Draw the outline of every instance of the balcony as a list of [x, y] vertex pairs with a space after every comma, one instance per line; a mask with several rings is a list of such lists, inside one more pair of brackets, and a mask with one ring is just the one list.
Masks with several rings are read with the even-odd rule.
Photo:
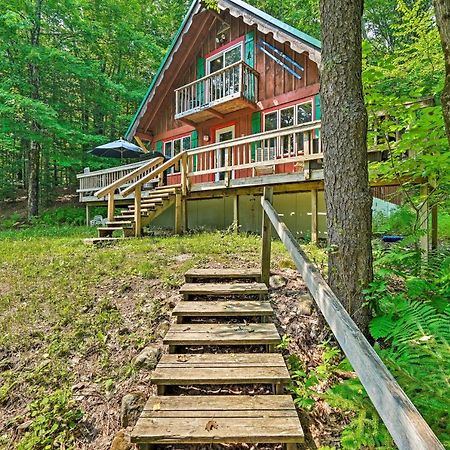
[[244, 62], [240, 61], [179, 88], [175, 90], [176, 102], [176, 111], [175, 118], [193, 124], [199, 123], [215, 117], [223, 118], [228, 113], [249, 107], [254, 107], [258, 100], [259, 73]]

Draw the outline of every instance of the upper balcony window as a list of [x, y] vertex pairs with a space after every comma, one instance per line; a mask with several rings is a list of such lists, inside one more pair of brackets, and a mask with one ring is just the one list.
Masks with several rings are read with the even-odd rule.
[[211, 74], [231, 65], [242, 60], [243, 58], [243, 46], [241, 41], [238, 44], [230, 48], [224, 50], [214, 55], [206, 60], [206, 73]]

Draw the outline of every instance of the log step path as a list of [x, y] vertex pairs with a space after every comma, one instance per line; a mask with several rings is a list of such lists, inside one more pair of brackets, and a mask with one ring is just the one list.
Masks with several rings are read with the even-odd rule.
[[[192, 269], [185, 274], [186, 283], [179, 289], [184, 298], [172, 311], [177, 320], [169, 329], [163, 341], [169, 347], [169, 353], [162, 356], [152, 375], [152, 383], [157, 386], [158, 395], [150, 398], [132, 432], [131, 439], [142, 450], [147, 450], [156, 446], [183, 444], [198, 445], [211, 443], [274, 444], [284, 444], [288, 450], [294, 450], [305, 438], [292, 397], [284, 392], [290, 378], [283, 356], [274, 350], [281, 341], [280, 335], [271, 320], [273, 310], [267, 298], [268, 290], [266, 285], [260, 282], [260, 271], [252, 269]], [[215, 386], [213, 395], [176, 395], [178, 388]], [[234, 395], [217, 395], [217, 387], [242, 385], [241, 393]], [[254, 389], [255, 385], [268, 386], [270, 394], [249, 395], [244, 386]]]

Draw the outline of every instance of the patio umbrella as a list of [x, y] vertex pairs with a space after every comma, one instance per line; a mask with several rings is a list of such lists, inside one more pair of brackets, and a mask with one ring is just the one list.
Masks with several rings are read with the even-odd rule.
[[120, 139], [115, 141], [95, 147], [95, 148], [89, 152], [97, 156], [105, 157], [120, 158], [122, 159], [139, 158], [144, 154], [143, 150], [138, 146], [131, 143], [123, 139]]

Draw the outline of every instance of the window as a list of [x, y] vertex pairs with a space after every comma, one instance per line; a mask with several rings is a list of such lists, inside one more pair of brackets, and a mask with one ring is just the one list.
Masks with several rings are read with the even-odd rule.
[[295, 125], [294, 124], [294, 107], [288, 107], [290, 108], [282, 109], [280, 112], [280, 128], [284, 128]]
[[[191, 136], [190, 135], [168, 141], [164, 142], [164, 154], [167, 159], [171, 159], [182, 151], [187, 150], [191, 148]], [[168, 170], [172, 173], [174, 172], [173, 168]], [[175, 167], [176, 171], [179, 171], [179, 167]]]
[[312, 102], [307, 102], [309, 103], [305, 103], [298, 105], [297, 106], [297, 124], [301, 124], [306, 123], [312, 121]]
[[216, 54], [210, 58], [207, 59], [207, 74], [211, 74], [242, 60], [242, 52], [243, 46], [241, 41], [237, 45], [227, 49], [221, 52]]
[[269, 131], [274, 130], [278, 128], [278, 121], [277, 112], [275, 112], [271, 113], [265, 114], [264, 119], [264, 131]]
[[[285, 128], [310, 122], [313, 120], [313, 108], [312, 101], [298, 104], [264, 114], [264, 131], [270, 131]], [[278, 156], [293, 156], [305, 152], [305, 145], [309, 145], [309, 143], [312, 138], [312, 133], [309, 131], [287, 135], [277, 138], [266, 139], [264, 143], [265, 151], [270, 159], [274, 153], [278, 153]], [[279, 147], [280, 151], [276, 152]]]

